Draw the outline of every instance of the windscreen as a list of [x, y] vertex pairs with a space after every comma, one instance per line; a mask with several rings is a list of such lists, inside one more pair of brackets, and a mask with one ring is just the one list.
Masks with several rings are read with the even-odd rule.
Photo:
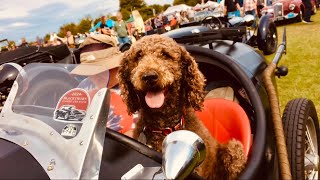
[[23, 68], [16, 80], [18, 87], [17, 93], [14, 99], [12, 108], [13, 112], [34, 118], [47, 124], [57, 131], [64, 137], [68, 139], [75, 137], [80, 130], [85, 119], [87, 110], [90, 105], [92, 99], [96, 93], [102, 88], [106, 87], [109, 81], [109, 71], [100, 66], [65, 64], [50, 64], [37, 63], [33, 64], [29, 64]]

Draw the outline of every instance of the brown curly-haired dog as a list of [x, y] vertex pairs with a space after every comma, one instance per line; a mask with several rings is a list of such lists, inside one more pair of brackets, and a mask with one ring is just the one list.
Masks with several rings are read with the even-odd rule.
[[245, 166], [246, 160], [243, 150], [242, 144], [238, 141], [232, 140], [226, 145], [219, 144], [211, 135], [201, 121], [197, 119], [194, 110], [200, 110], [203, 105], [205, 80], [194, 59], [185, 49], [176, 43], [173, 39], [160, 36], [161, 35], [153, 35], [144, 37], [135, 43], [125, 54], [120, 66], [118, 76], [123, 99], [127, 106], [129, 115], [139, 110], [139, 120], [134, 131], [133, 135], [135, 139], [141, 138], [142, 132], [146, 138], [146, 143], [161, 153], [162, 142], [167, 134], [174, 130], [183, 129], [189, 130], [198, 134], [205, 142], [207, 152], [205, 161], [195, 170], [198, 174], [206, 179], [236, 179]]

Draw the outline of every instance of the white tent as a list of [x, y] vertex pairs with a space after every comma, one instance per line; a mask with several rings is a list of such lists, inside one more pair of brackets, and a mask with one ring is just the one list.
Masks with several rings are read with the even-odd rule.
[[166, 9], [166, 11], [164, 11], [163, 15], [175, 14], [174, 13], [176, 12], [185, 11], [192, 8], [193, 7], [183, 4], [179, 4], [181, 5], [171, 6]]
[[209, 7], [215, 8], [219, 6], [219, 3], [211, 1], [207, 1], [207, 3], [205, 3], [203, 7], [206, 7], [204, 8]]
[[198, 10], [202, 9], [202, 5], [198, 3], [193, 7], [193, 10]]

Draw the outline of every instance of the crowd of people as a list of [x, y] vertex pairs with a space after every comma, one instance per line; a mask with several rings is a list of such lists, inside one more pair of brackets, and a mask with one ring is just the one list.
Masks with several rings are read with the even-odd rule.
[[[19, 46], [12, 44], [8, 47], [8, 50], [13, 50], [18, 47], [33, 46], [54, 46], [62, 44], [67, 44], [71, 48], [77, 47], [84, 39], [92, 34], [104, 34], [112, 37], [118, 44], [129, 43], [133, 43], [142, 36], [158, 33], [159, 34], [178, 28], [181, 24], [185, 24], [190, 22], [197, 21], [196, 17], [198, 12], [202, 12], [206, 11], [209, 14], [213, 12], [213, 8], [208, 7], [196, 10], [194, 8], [178, 11], [165, 15], [163, 12], [155, 16], [144, 21], [144, 30], [138, 32], [135, 27], [135, 23], [128, 23], [123, 20], [122, 14], [119, 11], [116, 16], [116, 22], [105, 16], [100, 16], [100, 21], [85, 34], [79, 34], [74, 35], [69, 31], [66, 32], [65, 37], [58, 37], [55, 33], [51, 33], [49, 41], [45, 41], [41, 38], [37, 37], [36, 41], [29, 43], [23, 37]], [[226, 17], [233, 17], [235, 16], [240, 17], [249, 14], [256, 16], [258, 15], [258, 8], [261, 3], [263, 3], [262, 0], [220, 0], [216, 1], [220, 4], [221, 13]], [[311, 4], [311, 0], [302, 0], [305, 5], [305, 10], [303, 22], [308, 23], [312, 22], [310, 18], [312, 9]], [[268, 5], [269, 4], [271, 0], [267, 0]]]

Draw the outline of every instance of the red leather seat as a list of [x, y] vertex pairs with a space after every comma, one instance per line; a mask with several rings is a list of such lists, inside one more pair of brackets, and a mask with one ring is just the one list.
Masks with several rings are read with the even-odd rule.
[[204, 100], [204, 107], [203, 111], [197, 111], [196, 113], [199, 119], [203, 120], [202, 121], [211, 133], [213, 137], [214, 137], [221, 143], [226, 143], [233, 138], [238, 140], [243, 143], [245, 153], [248, 157], [248, 155], [250, 148], [252, 142], [251, 131], [249, 120], [245, 112], [240, 105], [232, 101], [224, 99], [216, 98], [212, 98]]

